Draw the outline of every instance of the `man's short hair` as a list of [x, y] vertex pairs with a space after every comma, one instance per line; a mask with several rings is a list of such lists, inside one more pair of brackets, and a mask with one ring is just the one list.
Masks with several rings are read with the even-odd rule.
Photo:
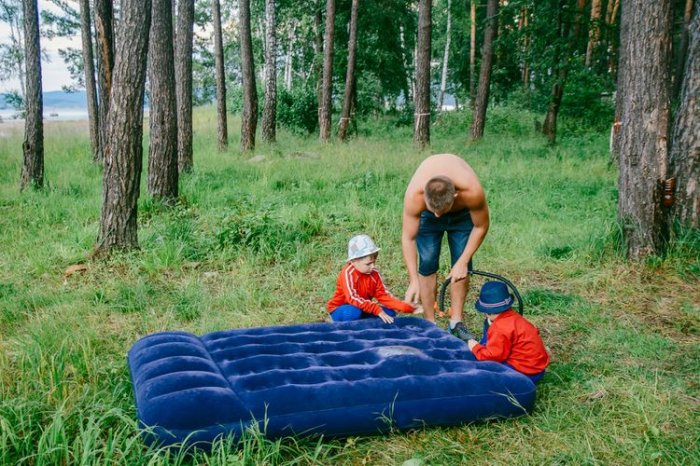
[[455, 186], [449, 178], [445, 176], [436, 176], [427, 181], [425, 188], [425, 195], [428, 208], [433, 211], [440, 212], [445, 210], [452, 206], [454, 200], [454, 196], [456, 192]]

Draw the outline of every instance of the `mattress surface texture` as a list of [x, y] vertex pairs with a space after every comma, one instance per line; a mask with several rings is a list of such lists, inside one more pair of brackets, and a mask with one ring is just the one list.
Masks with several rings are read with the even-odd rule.
[[407, 429], [433, 425], [452, 425], [489, 418], [518, 416], [532, 410], [535, 398], [535, 386], [529, 378], [499, 363], [476, 361], [465, 343], [429, 322], [419, 318], [400, 318], [390, 325], [375, 319], [336, 323], [320, 323], [220, 331], [198, 337], [187, 332], [162, 332], [146, 336], [135, 343], [128, 353], [128, 362], [134, 387], [138, 419], [146, 434], [147, 441], [165, 444], [210, 442], [221, 436], [237, 437], [254, 424], [268, 437], [315, 434], [338, 436], [378, 433], [392, 428]]

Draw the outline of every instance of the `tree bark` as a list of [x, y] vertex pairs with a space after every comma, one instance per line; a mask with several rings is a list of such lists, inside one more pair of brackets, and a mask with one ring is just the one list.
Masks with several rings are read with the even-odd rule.
[[696, 3], [694, 10], [694, 15], [689, 27], [687, 57], [680, 94], [680, 103], [676, 114], [672, 133], [670, 159], [670, 175], [676, 180], [675, 201], [672, 206], [673, 218], [679, 222], [683, 227], [700, 229], [700, 73], [700, 3]]
[[359, 10], [359, 0], [352, 0], [349, 37], [348, 44], [348, 61], [346, 75], [343, 105], [338, 132], [338, 138], [342, 141], [346, 140], [348, 126], [351, 118], [351, 111], [355, 80], [354, 77], [354, 71], [356, 58], [357, 36], [357, 26]]
[[22, 0], [25, 39], [24, 44], [24, 51], [26, 63], [25, 128], [23, 147], [23, 162], [20, 181], [20, 189], [30, 186], [36, 188], [42, 188], [44, 180], [43, 114], [42, 79], [41, 72], [39, 24], [37, 0]]
[[276, 9], [275, 0], [266, 0], [266, 7], [265, 11], [267, 27], [266, 32], [265, 65], [265, 99], [263, 111], [262, 128], [262, 132], [263, 140], [272, 143], [276, 141], [276, 112], [277, 98], [276, 94], [277, 86], [277, 71], [276, 60], [277, 56], [276, 25]]
[[326, 20], [324, 36], [324, 46], [323, 75], [321, 87], [321, 99], [319, 103], [319, 128], [320, 140], [323, 142], [328, 142], [330, 138], [332, 121], [332, 91], [333, 39], [335, 19], [335, 0], [327, 0], [326, 5]]
[[475, 108], [476, 90], [476, 70], [475, 66], [476, 46], [476, 6], [477, 0], [471, 0], [470, 17], [470, 53], [469, 76], [469, 86], [470, 106], [473, 110]]
[[245, 152], [254, 150], [255, 146], [255, 137], [258, 111], [257, 92], [255, 81], [255, 73], [252, 46], [250, 8], [250, 0], [239, 0], [240, 24], [241, 56], [242, 76], [243, 98], [243, 107], [241, 127], [241, 150]]
[[621, 125], [619, 138], [620, 160], [618, 213], [627, 247], [628, 256], [636, 260], [661, 252], [668, 234], [668, 227], [663, 210], [661, 184], [667, 178], [670, 105], [670, 87], [672, 0], [659, 0], [652, 2], [644, 0], [622, 0], [620, 54], [624, 56], [625, 67], [619, 70], [618, 86], [625, 90], [619, 111]]
[[449, 53], [451, 37], [451, 0], [448, 0], [447, 5], [447, 14], [446, 35], [445, 50], [444, 48], [443, 63], [441, 77], [440, 95], [438, 101], [438, 110], [442, 112], [446, 89], [448, 73]]
[[178, 196], [177, 120], [175, 88], [174, 54], [172, 39], [172, 0], [152, 0], [152, 7], [149, 46], [150, 66], [150, 136], [148, 178], [148, 191], [150, 195], [166, 203], [174, 203]]
[[683, 72], [685, 67], [685, 63], [687, 59], [689, 36], [689, 29], [693, 7], [693, 0], [686, 0], [685, 5], [683, 22], [676, 59], [675, 70], [673, 77], [674, 86], [673, 87], [673, 98], [678, 97], [683, 79]]
[[95, 0], [95, 32], [97, 51], [98, 79], [99, 100], [98, 107], [99, 114], [98, 118], [99, 128], [99, 146], [98, 161], [103, 162], [109, 155], [109, 142], [108, 138], [109, 130], [108, 126], [109, 122], [108, 117], [110, 102], [111, 88], [113, 83], [114, 49], [113, 10], [112, 0]]
[[180, 172], [190, 172], [193, 168], [192, 131], [192, 62], [194, 15], [194, 0], [178, 0], [177, 24], [175, 54], [175, 74], [178, 135], [178, 168]]
[[430, 72], [431, 50], [431, 14], [432, 0], [419, 0], [418, 7], [418, 32], [416, 50], [416, 77], [415, 100], [414, 131], [413, 143], [422, 149], [430, 144]]
[[99, 122], [94, 62], [92, 40], [91, 21], [90, 4], [89, 0], [80, 0], [80, 14], [82, 46], [82, 54], [84, 65], [85, 83], [87, 103], [89, 132], [91, 148], [93, 160], [100, 161], [99, 132]]
[[489, 98], [490, 83], [493, 61], [493, 44], [497, 28], [498, 0], [488, 0], [487, 7], [487, 24], [484, 33], [484, 38], [482, 48], [482, 54], [478, 88], [473, 115], [474, 115], [471, 128], [471, 137], [473, 141], [483, 137], [486, 114]]
[[292, 90], [293, 67], [293, 61], [294, 47], [296, 40], [296, 35], [297, 21], [293, 19], [290, 29], [289, 27], [288, 36], [287, 51], [285, 55], [284, 80], [284, 84], [285, 88], [288, 92]]
[[142, 164], [142, 143], [144, 87], [151, 15], [151, 0], [122, 0], [118, 36], [121, 44], [115, 57], [114, 80], [109, 117], [109, 131], [110, 157], [105, 159], [103, 182], [103, 199], [99, 234], [95, 254], [107, 254], [116, 249], [126, 250], [138, 247], [137, 232], [137, 203], [140, 192], [140, 179]]
[[590, 67], [591, 65], [593, 54], [598, 43], [600, 34], [601, 6], [602, 8], [601, 0], [592, 0], [591, 5], [589, 39], [587, 46], [585, 61], [585, 66]]
[[221, 22], [220, 4], [219, 0], [212, 0], [212, 10], [214, 34], [214, 50], [216, 74], [217, 102], [217, 124], [218, 146], [219, 151], [224, 151], [228, 146], [227, 116], [226, 109], [226, 90], [224, 61], [222, 31]]

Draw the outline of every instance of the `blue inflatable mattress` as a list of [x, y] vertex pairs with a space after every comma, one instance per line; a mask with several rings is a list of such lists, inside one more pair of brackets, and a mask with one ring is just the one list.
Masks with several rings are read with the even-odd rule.
[[183, 332], [165, 332], [149, 335], [136, 342], [128, 353], [128, 362], [134, 387], [138, 419], [146, 434], [147, 442], [165, 445], [210, 442], [219, 437], [237, 437], [254, 423], [269, 437], [316, 434], [339, 436], [379, 433], [390, 428], [408, 429], [434, 425], [454, 425], [483, 419], [518, 416], [532, 410], [536, 390], [529, 378], [499, 363], [475, 361], [466, 344], [425, 320], [414, 318], [400, 318], [390, 325], [374, 319], [340, 323], [323, 323], [218, 331], [199, 337]]

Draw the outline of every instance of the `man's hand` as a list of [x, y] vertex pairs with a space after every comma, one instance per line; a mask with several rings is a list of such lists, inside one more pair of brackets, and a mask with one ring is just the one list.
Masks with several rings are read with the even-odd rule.
[[394, 318], [388, 315], [386, 312], [382, 311], [378, 314], [378, 317], [385, 323], [390, 324], [394, 322]]
[[404, 301], [411, 303], [416, 303], [419, 301], [420, 293], [420, 289], [418, 281], [411, 281], [408, 288], [406, 292]]
[[466, 279], [468, 275], [468, 263], [462, 263], [462, 261], [457, 261], [452, 268], [450, 272], [451, 284], [453, 284], [459, 281]]

